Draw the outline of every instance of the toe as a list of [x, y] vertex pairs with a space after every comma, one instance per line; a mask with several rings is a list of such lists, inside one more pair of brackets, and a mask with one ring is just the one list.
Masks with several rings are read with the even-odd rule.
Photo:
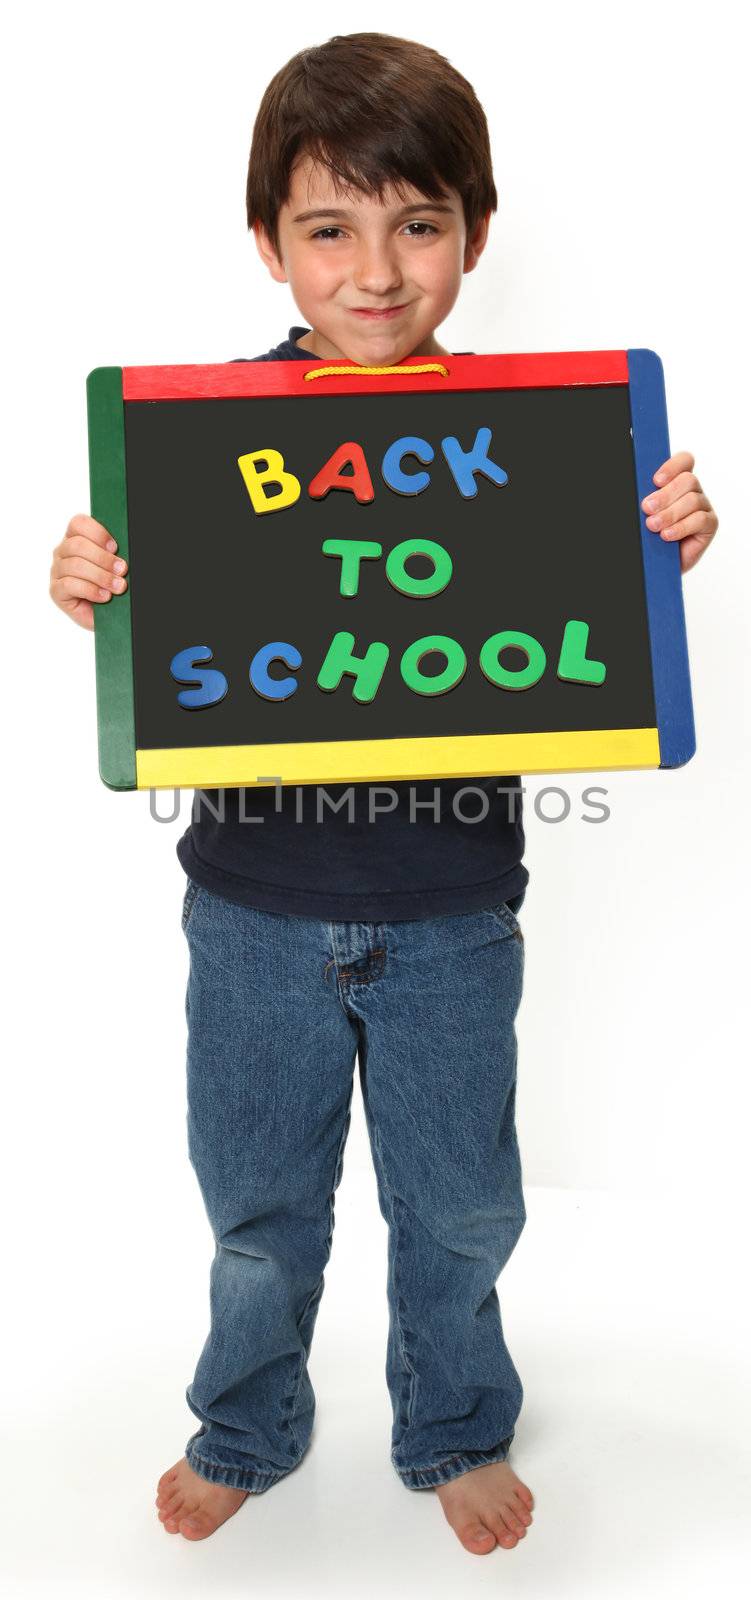
[[517, 1513], [514, 1507], [505, 1502], [499, 1509], [499, 1514], [508, 1529], [518, 1537], [522, 1537], [526, 1535], [526, 1528], [522, 1519]]
[[497, 1540], [498, 1544], [505, 1548], [512, 1548], [517, 1545], [518, 1541], [517, 1537], [506, 1525], [499, 1521], [499, 1532], [497, 1536]]
[[486, 1526], [474, 1519], [473, 1521], [456, 1529], [457, 1535], [464, 1546], [473, 1553], [486, 1553], [495, 1547], [495, 1534]]
[[514, 1511], [527, 1526], [532, 1522], [532, 1513], [526, 1500], [522, 1498], [519, 1492], [515, 1491], [514, 1499], [512, 1503]]
[[180, 1531], [186, 1538], [195, 1540], [205, 1538], [214, 1532], [217, 1526], [216, 1519], [209, 1514], [206, 1510], [198, 1509], [188, 1516], [181, 1519], [179, 1525]]
[[166, 1502], [158, 1511], [158, 1516], [161, 1521], [169, 1518], [175, 1519], [179, 1513], [186, 1514], [184, 1503], [183, 1495], [176, 1495]]

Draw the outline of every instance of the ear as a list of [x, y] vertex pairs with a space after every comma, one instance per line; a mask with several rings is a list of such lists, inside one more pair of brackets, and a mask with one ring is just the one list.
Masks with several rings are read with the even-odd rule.
[[288, 281], [283, 265], [277, 254], [270, 237], [266, 230], [260, 222], [254, 222], [252, 229], [259, 254], [275, 281], [283, 283]]
[[464, 272], [473, 271], [487, 242], [490, 220], [492, 212], [488, 212], [482, 217], [477, 225], [471, 238], [467, 239], [465, 249]]

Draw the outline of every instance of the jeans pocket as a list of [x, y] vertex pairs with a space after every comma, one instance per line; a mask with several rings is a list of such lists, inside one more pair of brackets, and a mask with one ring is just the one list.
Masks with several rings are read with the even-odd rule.
[[524, 944], [524, 937], [519, 919], [509, 903], [505, 901], [489, 908], [490, 913], [501, 927], [508, 935], [516, 938], [520, 943]]
[[196, 881], [189, 877], [182, 904], [181, 926], [184, 933], [187, 929], [188, 924], [197, 896], [200, 891], [200, 887]]

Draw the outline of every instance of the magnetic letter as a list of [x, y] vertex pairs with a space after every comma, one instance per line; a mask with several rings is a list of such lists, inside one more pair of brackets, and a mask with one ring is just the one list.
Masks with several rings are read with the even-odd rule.
[[275, 660], [280, 660], [289, 668], [299, 668], [302, 663], [301, 654], [294, 645], [284, 642], [273, 642], [259, 649], [250, 663], [249, 674], [251, 685], [260, 696], [272, 701], [280, 701], [290, 697], [298, 686], [297, 679], [291, 676], [281, 679], [271, 678], [268, 671], [270, 663]]
[[415, 455], [422, 463], [431, 463], [434, 457], [434, 451], [428, 442], [418, 437], [406, 436], [395, 441], [386, 451], [382, 463], [382, 474], [387, 485], [396, 492], [407, 495], [416, 495], [426, 488], [430, 481], [430, 475], [424, 471], [409, 475], [401, 471], [401, 462], [404, 455]]
[[[308, 488], [308, 495], [315, 499], [322, 499], [332, 489], [343, 489], [353, 493], [359, 504], [371, 503], [374, 499], [374, 492], [368, 467], [362, 447], [358, 443], [350, 442], [341, 445], [332, 455], [319, 472], [311, 481]], [[352, 475], [342, 475], [341, 467], [348, 462], [353, 466]]]
[[504, 470], [488, 458], [487, 453], [491, 438], [491, 428], [478, 428], [473, 448], [468, 453], [463, 450], [454, 436], [446, 436], [441, 443], [441, 447], [461, 494], [466, 498], [474, 498], [477, 494], [477, 486], [475, 482], [475, 473], [481, 473], [497, 485], [504, 485], [508, 480], [508, 475]]
[[389, 654], [389, 647], [385, 643], [375, 642], [370, 645], [364, 658], [357, 658], [351, 653], [354, 645], [354, 636], [347, 632], [338, 632], [333, 638], [317, 679], [318, 687], [329, 693], [337, 688], [344, 674], [353, 675], [356, 681], [353, 690], [353, 698], [360, 703], [371, 702], [379, 686]]
[[177, 697], [179, 706], [189, 710], [201, 709], [217, 703], [223, 699], [228, 689], [228, 680], [220, 670], [210, 668], [200, 669], [195, 662], [207, 662], [213, 659], [213, 650], [207, 646], [191, 646], [176, 653], [170, 664], [170, 673], [177, 682], [196, 685], [196, 687], [181, 690]]
[[[284, 469], [284, 457], [274, 449], [253, 451], [238, 458], [238, 464], [254, 509], [258, 514], [283, 509], [295, 503], [300, 496], [301, 488], [299, 479]], [[281, 491], [273, 496], [267, 496], [264, 487], [267, 483], [278, 485]]]
[[[515, 690], [529, 689], [542, 677], [546, 663], [545, 651], [538, 641], [527, 633], [508, 630], [493, 635], [482, 646], [479, 658], [481, 669], [490, 682], [500, 687]], [[523, 651], [528, 658], [526, 667], [516, 670], [503, 667], [499, 660], [500, 652], [509, 646]]]
[[[444, 547], [437, 542], [426, 539], [415, 538], [403, 541], [393, 548], [386, 560], [385, 571], [389, 582], [401, 593], [416, 597], [429, 597], [440, 593], [450, 582], [453, 569], [451, 557]], [[405, 569], [405, 561], [412, 555], [424, 555], [433, 562], [434, 570], [427, 578], [414, 578]]]
[[[456, 686], [466, 672], [466, 655], [460, 644], [448, 636], [435, 635], [422, 637], [416, 641], [405, 650], [400, 665], [402, 677], [407, 686], [421, 694], [432, 695], [444, 693]], [[434, 650], [445, 654], [447, 663], [442, 673], [432, 676], [423, 676], [420, 670], [422, 657]]]
[[341, 556], [342, 566], [339, 591], [341, 595], [351, 596], [358, 594], [360, 559], [377, 559], [382, 553], [382, 547], [378, 542], [341, 539], [326, 539], [322, 545], [322, 553], [327, 556]]
[[586, 659], [586, 651], [589, 632], [589, 625], [582, 621], [570, 620], [566, 623], [563, 638], [557, 672], [557, 676], [564, 681], [578, 682], [599, 685], [604, 682], [606, 675], [606, 668], [603, 662]]

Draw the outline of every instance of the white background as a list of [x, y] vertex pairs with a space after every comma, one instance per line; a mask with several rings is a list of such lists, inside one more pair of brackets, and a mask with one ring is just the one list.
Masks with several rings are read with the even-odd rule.
[[[733, 1585], [744, 1552], [737, 1518], [750, 1480], [742, 1393], [748, 1236], [748, 795], [745, 609], [748, 603], [748, 248], [746, 69], [732, 6], [551, 4], [445, 9], [413, 2], [254, 9], [249, 4], [137, 3], [115, 8], [70, 1], [17, 10], [7, 33], [2, 97], [4, 250], [3, 517], [6, 637], [4, 880], [6, 955], [3, 1204], [5, 1434], [3, 1498], [13, 1529], [0, 1543], [8, 1595], [192, 1593], [199, 1581], [234, 1596], [261, 1576], [266, 1593], [444, 1593], [500, 1581], [503, 1562], [523, 1595], [692, 1595]], [[245, 176], [254, 114], [267, 81], [296, 50], [357, 29], [378, 29], [431, 43], [472, 81], [488, 115], [499, 199], [488, 246], [438, 337], [452, 350], [507, 351], [653, 347], [664, 361], [672, 450], [688, 449], [722, 524], [713, 547], [683, 582], [699, 748], [682, 770], [527, 779], [526, 986], [519, 1019], [519, 1130], [531, 1220], [499, 1286], [508, 1336], [528, 1392], [513, 1461], [539, 1498], [534, 1528], [516, 1551], [471, 1558], [444, 1522], [435, 1496], [405, 1493], [389, 1466], [385, 1382], [385, 1244], [358, 1090], [311, 1370], [321, 1409], [315, 1448], [302, 1468], [199, 1548], [164, 1533], [152, 1508], [157, 1476], [177, 1459], [195, 1425], [182, 1398], [206, 1332], [211, 1237], [186, 1154], [183, 999], [188, 957], [178, 920], [185, 880], [174, 847], [189, 818], [157, 826], [146, 794], [112, 794], [97, 774], [93, 636], [68, 621], [47, 596], [51, 553], [74, 512], [89, 510], [85, 376], [95, 365], [219, 361], [264, 352], [304, 318], [262, 265], [244, 219]], [[535, 816], [534, 795], [558, 781], [571, 793], [571, 816], [556, 826]], [[579, 820], [585, 784], [605, 784], [612, 817], [600, 827]]]

